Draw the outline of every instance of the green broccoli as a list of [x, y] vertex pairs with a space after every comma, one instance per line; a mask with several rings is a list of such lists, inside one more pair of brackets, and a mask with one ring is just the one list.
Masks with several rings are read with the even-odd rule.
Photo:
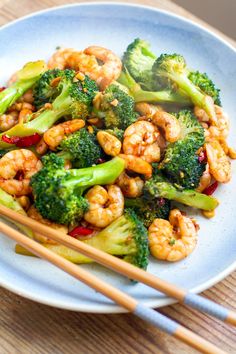
[[[25, 215], [26, 215], [26, 213], [17, 200], [11, 195], [7, 193], [3, 190], [0, 187], [0, 204], [20, 214]], [[24, 225], [9, 219], [7, 217], [3, 217], [13, 223], [25, 234], [30, 238], [34, 238], [34, 234], [32, 230], [29, 227], [25, 226]]]
[[191, 102], [188, 97], [178, 92], [173, 88], [171, 89], [167, 89], [160, 91], [144, 91], [141, 87], [134, 79], [129, 73], [126, 68], [121, 74], [118, 80], [119, 83], [128, 88], [130, 94], [134, 99], [135, 103], [141, 102], [160, 103], [168, 103], [187, 106], [191, 105]]
[[145, 194], [140, 197], [136, 198], [126, 198], [125, 201], [125, 207], [131, 208], [135, 211], [139, 218], [147, 228], [148, 228], [153, 221], [153, 220], [157, 218], [168, 219], [170, 210], [170, 201], [166, 199], [162, 198], [154, 198], [150, 195]]
[[34, 101], [34, 105], [35, 105], [37, 109], [39, 109], [44, 106], [45, 103], [51, 103], [55, 98], [58, 94], [59, 87], [58, 86], [59, 81], [56, 86], [52, 84], [53, 80], [57, 79], [56, 78], [60, 79], [64, 74], [63, 70], [57, 69], [53, 69], [51, 70], [47, 70], [36, 83], [33, 90]]
[[[82, 241], [87, 244], [114, 256], [118, 256], [124, 260], [146, 270], [148, 263], [148, 258], [149, 254], [148, 245], [148, 238], [146, 229], [136, 215], [132, 210], [126, 209], [123, 215], [114, 221], [104, 229], [89, 239]], [[74, 263], [91, 263], [93, 260], [77, 252], [62, 245], [58, 245], [44, 244], [45, 247]], [[25, 255], [33, 255], [18, 244], [16, 247], [16, 252]]]
[[153, 87], [152, 67], [156, 59], [156, 55], [155, 55], [150, 51], [150, 47], [149, 43], [141, 39], [137, 38], [128, 46], [124, 54], [123, 59], [123, 64], [127, 69], [136, 82], [141, 85], [141, 87], [146, 89], [152, 91]]
[[91, 186], [103, 184], [109, 184], [113, 183], [125, 168], [125, 162], [121, 158], [117, 157], [105, 163], [92, 167], [81, 169], [64, 170], [64, 160], [53, 153], [43, 157], [43, 168], [31, 177], [31, 184], [35, 201], [35, 205], [42, 216], [61, 224], [72, 224], [81, 219], [83, 215], [88, 209], [88, 202], [83, 196], [84, 191]]
[[153, 71], [154, 78], [161, 84], [163, 88], [177, 89], [180, 93], [185, 95], [190, 98], [194, 105], [196, 105], [204, 109], [210, 117], [214, 117], [215, 114], [213, 105], [208, 96], [197, 86], [190, 80], [188, 76], [189, 74], [184, 57], [180, 55], [176, 54], [162, 54], [155, 62], [152, 69]]
[[115, 129], [106, 129], [105, 131], [116, 137], [121, 141], [123, 140], [124, 132], [124, 130], [117, 128], [113, 128]]
[[212, 97], [216, 105], [221, 106], [220, 91], [221, 90], [217, 88], [213, 82], [208, 76], [206, 73], [201, 73], [198, 71], [194, 71], [189, 73], [188, 78], [192, 81], [194, 85], [198, 86], [205, 94]]
[[18, 99], [29, 89], [30, 89], [45, 71], [47, 66], [44, 61], [38, 60], [40, 61], [26, 63], [23, 68], [16, 73], [16, 81], [7, 88], [0, 92], [0, 116]]
[[99, 109], [94, 108], [94, 112], [99, 118], [103, 119], [105, 127], [109, 129], [113, 129], [115, 128], [122, 129], [126, 129], [130, 125], [136, 121], [137, 115], [134, 111], [134, 102], [133, 98], [123, 90], [119, 84], [113, 84], [108, 87], [102, 95]]
[[[62, 117], [67, 116], [74, 118], [81, 118], [83, 119], [87, 117], [91, 110], [93, 98], [98, 90], [96, 83], [87, 76], [86, 75], [84, 80], [80, 80], [74, 81], [75, 71], [67, 69], [63, 71], [63, 75], [58, 85], [58, 91], [59, 93], [52, 103], [52, 108], [46, 108], [39, 115], [36, 111], [36, 118], [33, 114], [30, 121], [26, 123], [20, 123], [0, 135], [1, 140], [2, 134], [9, 136], [27, 136], [35, 133], [42, 134], [46, 131]], [[1, 148], [8, 148], [12, 146], [0, 140], [0, 149]]]
[[181, 135], [180, 140], [170, 144], [166, 148], [164, 157], [159, 167], [173, 182], [182, 187], [188, 189], [194, 189], [199, 185], [200, 179], [205, 169], [206, 165], [204, 162], [200, 162], [198, 158], [197, 151], [205, 143], [204, 130], [201, 125], [191, 111], [187, 110], [183, 110], [176, 114], [181, 128]]
[[178, 202], [196, 208], [209, 211], [214, 209], [219, 205], [218, 201], [214, 197], [205, 195], [206, 194], [199, 193], [194, 190], [183, 190], [175, 186], [160, 174], [156, 173], [152, 178], [145, 182], [144, 193], [148, 199], [150, 195], [154, 198], [164, 198]]
[[104, 156], [103, 150], [98, 143], [95, 135], [88, 132], [86, 128], [83, 128], [78, 131], [69, 135], [63, 139], [58, 148], [62, 150], [57, 155], [61, 157], [66, 160], [70, 160], [74, 167], [82, 168], [91, 166], [98, 163], [99, 159], [102, 159]]

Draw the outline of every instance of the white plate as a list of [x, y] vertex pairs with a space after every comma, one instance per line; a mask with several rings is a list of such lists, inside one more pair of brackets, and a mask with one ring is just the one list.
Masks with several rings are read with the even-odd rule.
[[[0, 72], [2, 84], [17, 69], [27, 61], [38, 59], [47, 59], [57, 46], [72, 47], [82, 49], [91, 44], [101, 45], [110, 48], [120, 55], [134, 38], [138, 37], [149, 40], [155, 53], [178, 52], [183, 54], [190, 66], [208, 73], [222, 90], [222, 101], [231, 118], [230, 144], [236, 144], [233, 140], [235, 129], [236, 57], [236, 52], [232, 47], [213, 34], [185, 19], [162, 11], [146, 7], [120, 4], [98, 3], [90, 3], [60, 7], [40, 12], [26, 17], [0, 28]], [[236, 244], [235, 240], [236, 220], [234, 207], [236, 198], [236, 177], [235, 164], [233, 164], [233, 179], [229, 184], [221, 186], [217, 191], [216, 196], [221, 202], [214, 219], [207, 220], [197, 214], [197, 218], [201, 226], [198, 245], [194, 253], [184, 261], [174, 264], [159, 262], [151, 259], [148, 270], [162, 278], [196, 292], [206, 289], [222, 279], [236, 268]], [[105, 298], [46, 262], [36, 258], [26, 257], [14, 253], [14, 243], [1, 235], [0, 240], [0, 284], [18, 294], [42, 303], [67, 309], [89, 312], [112, 313], [124, 311]], [[97, 265], [84, 266], [98, 276], [133, 296], [150, 307], [159, 307], [172, 303], [171, 299], [141, 284], [134, 285], [124, 278]]]

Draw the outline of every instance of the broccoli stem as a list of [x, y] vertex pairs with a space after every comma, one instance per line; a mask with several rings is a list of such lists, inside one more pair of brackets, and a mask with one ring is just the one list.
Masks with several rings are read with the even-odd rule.
[[147, 102], [151, 102], [156, 103], [154, 102], [167, 103], [177, 103], [183, 105], [189, 105], [190, 101], [186, 98], [180, 94], [168, 91], [158, 91], [154, 92], [150, 91], [139, 90], [137, 91], [132, 93], [133, 96], [136, 103], [145, 101]]
[[126, 69], [126, 72], [122, 72], [118, 80], [119, 83], [127, 87], [130, 91], [130, 93], [133, 97], [136, 103], [137, 102], [141, 102], [145, 101], [148, 102], [171, 103], [179, 104], [184, 105], [188, 105], [192, 102], [186, 97], [178, 93], [172, 92], [168, 90], [164, 91], [157, 91], [155, 92], [142, 90], [140, 85], [135, 82], [135, 81], [128, 72]]
[[4, 113], [8, 108], [31, 87], [33, 86], [35, 82], [39, 79], [40, 75], [46, 70], [46, 65], [44, 61], [39, 61], [35, 62], [30, 62], [25, 65], [17, 74], [17, 81], [7, 88], [0, 93], [0, 115]]
[[[83, 264], [95, 262], [93, 260], [65, 246], [61, 245], [55, 245], [44, 243], [43, 246], [55, 253], [68, 260], [76, 264]], [[15, 248], [15, 252], [22, 255], [27, 256], [31, 256], [35, 257], [35, 255], [29, 251], [27, 250], [22, 246], [18, 244], [16, 244]]]
[[39, 115], [39, 116], [32, 120], [27, 123], [20, 123], [16, 125], [7, 131], [4, 132], [0, 134], [0, 148], [7, 149], [14, 147], [14, 145], [13, 144], [9, 144], [1, 140], [3, 135], [6, 135], [10, 137], [13, 136], [17, 136], [21, 137], [33, 135], [35, 133], [42, 134], [46, 131], [61, 117], [60, 113], [48, 109], [44, 111]]
[[[23, 215], [27, 215], [26, 213], [19, 203], [10, 195], [0, 188], [0, 204], [14, 211]], [[5, 217], [3, 217], [13, 223], [30, 238], [34, 238], [34, 234], [31, 229], [21, 224], [9, 219]]]
[[193, 190], [177, 190], [174, 186], [167, 182], [157, 182], [153, 184], [150, 188], [147, 181], [146, 186], [147, 191], [152, 195], [158, 197], [162, 197], [170, 200], [174, 200], [183, 204], [196, 208], [208, 211], [214, 210], [219, 204], [216, 198], [197, 192]]
[[91, 186], [102, 184], [104, 185], [113, 183], [117, 178], [123, 171], [125, 167], [125, 163], [124, 160], [118, 157], [116, 157], [111, 160], [102, 164], [86, 168], [80, 169], [69, 169], [70, 177], [68, 181], [63, 182], [63, 186], [74, 186], [79, 188], [81, 195], [81, 187], [85, 187], [85, 189]]
[[178, 85], [180, 89], [186, 92], [187, 94], [191, 99], [194, 104], [194, 105], [202, 107], [211, 118], [214, 113], [213, 111], [212, 113], [212, 105], [207, 99], [206, 95], [203, 94], [186, 76], [182, 75], [180, 75], [170, 74], [170, 78]]

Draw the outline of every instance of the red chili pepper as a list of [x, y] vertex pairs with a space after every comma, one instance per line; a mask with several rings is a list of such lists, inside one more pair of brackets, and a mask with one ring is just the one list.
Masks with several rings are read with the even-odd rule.
[[198, 156], [198, 161], [201, 163], [206, 162], [207, 158], [205, 151], [201, 151], [199, 155]]
[[97, 161], [98, 164], [104, 163], [106, 160], [102, 158], [99, 158]]
[[69, 233], [69, 235], [73, 237], [80, 236], [87, 236], [93, 233], [94, 230], [86, 227], [80, 226], [75, 227], [73, 230], [72, 229]]
[[0, 87], [0, 92], [4, 91], [6, 88], [7, 87], [2, 86], [4, 87]]
[[162, 205], [163, 207], [165, 203], [165, 199], [164, 198], [160, 198], [158, 202], [158, 203], [161, 208]]
[[33, 135], [24, 137], [20, 137], [16, 136], [8, 137], [7, 135], [3, 135], [2, 138], [3, 141], [9, 144], [13, 144], [17, 146], [18, 147], [29, 147], [33, 145], [34, 145], [40, 141], [41, 137], [38, 133], [34, 133]]
[[218, 182], [216, 181], [213, 183], [204, 190], [203, 193], [207, 195], [212, 195], [214, 193], [218, 186]]

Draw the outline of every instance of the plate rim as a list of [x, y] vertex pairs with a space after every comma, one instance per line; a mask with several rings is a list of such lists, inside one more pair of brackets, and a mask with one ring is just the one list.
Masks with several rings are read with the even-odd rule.
[[[157, 7], [142, 5], [133, 3], [119, 2], [121, 1], [113, 2], [106, 1], [96, 2], [92, 1], [87, 3], [86, 2], [66, 4], [52, 7], [37, 11], [31, 13], [9, 22], [8, 22], [0, 28], [0, 32], [8, 27], [13, 26], [17, 23], [42, 14], [51, 12], [65, 8], [80, 7], [88, 6], [87, 7], [110, 5], [111, 7], [122, 6], [132, 8], [141, 8], [167, 15], [173, 18], [176, 18], [182, 21], [202, 30], [212, 36], [234, 52], [236, 55], [236, 48], [232, 44], [212, 30], [204, 27], [202, 24], [199, 24], [190, 19], [187, 19], [182, 16], [166, 10]], [[67, 310], [89, 313], [99, 313], [103, 314], [120, 313], [126, 313], [126, 310], [115, 304], [108, 305], [102, 304], [97, 307], [97, 305], [87, 305], [83, 304], [83, 306], [73, 305], [60, 301], [53, 300], [49, 301], [43, 297], [39, 297], [38, 293], [37, 295], [32, 294], [28, 291], [0, 279], [0, 286], [18, 295], [30, 300], [49, 306]], [[196, 287], [188, 290], [193, 293], [199, 293], [211, 287], [219, 282], [236, 270], [236, 260], [215, 276], [209, 279]], [[147, 301], [143, 302], [147, 307], [158, 308], [179, 302], [178, 301], [169, 297], [165, 297], [167, 298]]]

